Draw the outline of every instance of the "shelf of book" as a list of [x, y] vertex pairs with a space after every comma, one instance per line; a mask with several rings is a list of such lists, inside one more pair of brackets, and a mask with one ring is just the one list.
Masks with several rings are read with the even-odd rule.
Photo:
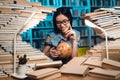
[[[96, 35], [94, 31], [89, 27], [86, 27], [84, 23], [84, 18], [80, 17], [83, 15], [87, 13], [90, 13], [92, 8], [95, 7], [93, 8], [97, 7], [98, 8], [99, 6], [94, 6], [96, 5], [101, 1], [101, 3], [104, 3], [105, 4], [100, 4], [102, 5], [109, 4], [106, 6], [111, 5], [111, 7], [115, 5], [115, 1], [113, 0], [109, 0], [111, 1], [113, 2], [107, 2], [108, 0], [104, 1], [105, 0], [100, 0], [100, 1], [98, 0], [29, 0], [27, 1], [34, 2], [42, 2], [40, 3], [44, 6], [48, 6], [57, 8], [62, 6], [67, 7], [69, 7], [71, 10], [71, 12], [73, 16], [73, 28], [79, 31], [80, 31], [81, 38], [82, 44], [81, 42], [81, 47], [84, 46], [90, 47], [96, 44], [101, 41], [101, 39], [97, 41], [95, 40], [99, 39], [98, 35]], [[41, 45], [43, 45], [43, 40], [44, 42], [46, 35], [47, 37], [47, 34], [53, 31], [53, 27], [52, 18], [53, 13], [49, 13], [51, 14], [48, 14], [45, 20], [40, 22], [39, 25], [38, 25], [34, 28], [29, 31], [29, 29], [26, 33], [22, 34], [23, 38], [23, 40], [24, 40], [31, 43], [32, 46], [33, 44], [33, 47], [37, 48], [41, 48]], [[102, 7], [104, 6], [101, 6]]]
[[120, 6], [120, 0], [116, 0], [116, 6]]
[[91, 5], [91, 9], [92, 13], [95, 9], [102, 8], [110, 8], [116, 6], [116, 0], [90, 0], [91, 2], [90, 1]]

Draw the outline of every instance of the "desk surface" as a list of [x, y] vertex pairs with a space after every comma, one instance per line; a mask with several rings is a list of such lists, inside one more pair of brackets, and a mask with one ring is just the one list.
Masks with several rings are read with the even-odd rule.
[[83, 77], [79, 75], [73, 75], [63, 74], [65, 75], [61, 75], [63, 76], [54, 80], [106, 80], [108, 79], [99, 78], [87, 76]]
[[[62, 74], [62, 76], [58, 78], [54, 79], [55, 80], [106, 80], [108, 79], [99, 78], [87, 76], [83, 77], [79, 75], [74, 75], [66, 74]], [[19, 79], [14, 79], [10, 77], [5, 77], [7, 78], [0, 78], [0, 80], [17, 80]], [[27, 79], [29, 78], [25, 79], [23, 80], [33, 80], [31, 79]]]

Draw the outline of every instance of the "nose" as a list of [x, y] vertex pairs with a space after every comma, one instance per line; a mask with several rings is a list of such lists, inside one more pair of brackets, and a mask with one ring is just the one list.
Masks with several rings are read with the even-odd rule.
[[62, 27], [64, 27], [64, 24], [62, 23], [59, 25]]

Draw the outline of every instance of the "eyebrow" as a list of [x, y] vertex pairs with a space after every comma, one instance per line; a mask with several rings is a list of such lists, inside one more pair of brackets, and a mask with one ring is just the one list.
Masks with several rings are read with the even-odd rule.
[[68, 19], [64, 19], [61, 21], [57, 21], [56, 19], [56, 22], [61, 22], [70, 20]]

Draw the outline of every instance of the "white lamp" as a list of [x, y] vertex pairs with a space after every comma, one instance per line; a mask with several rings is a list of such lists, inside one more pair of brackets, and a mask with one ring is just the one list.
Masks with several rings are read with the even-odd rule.
[[23, 79], [27, 77], [24, 73], [24, 75], [18, 75], [16, 71], [16, 38], [20, 31], [27, 23], [28, 25], [28, 23], [36, 13], [36, 10], [32, 12], [30, 16], [26, 21], [22, 27], [21, 28], [21, 29], [20, 28], [16, 34], [15, 33], [14, 40], [14, 63], [13, 64], [14, 68], [13, 71], [14, 69], [12, 76], [19, 79]]
[[85, 19], [85, 25], [93, 28], [96, 28], [102, 31], [102, 33], [103, 31], [105, 35], [105, 39], [106, 51], [106, 55], [107, 59], [109, 59], [108, 48], [108, 37], [107, 39], [108, 35], [107, 37], [107, 32], [102, 28], [96, 25], [89, 20]]

